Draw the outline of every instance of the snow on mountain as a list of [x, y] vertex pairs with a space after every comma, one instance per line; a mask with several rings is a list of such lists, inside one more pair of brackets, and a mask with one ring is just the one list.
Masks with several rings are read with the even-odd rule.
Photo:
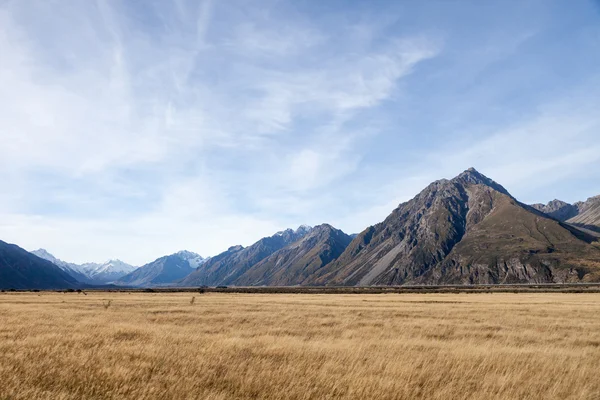
[[[112, 283], [119, 280], [125, 276], [130, 274], [138, 268], [117, 259], [113, 260], [109, 260], [103, 263], [86, 263], [80, 265], [63, 261], [55, 257], [43, 248], [30, 252], [37, 256], [53, 263], [81, 282], [96, 284], [105, 284]], [[187, 250], [183, 250], [173, 254], [188, 263], [191, 268], [195, 269], [205, 262], [210, 258], [204, 258], [198, 254]]]
[[88, 263], [80, 265], [66, 262], [55, 257], [50, 253], [44, 249], [39, 249], [31, 252], [31, 253], [37, 256], [53, 263], [78, 280], [84, 282], [100, 284], [109, 283], [120, 278], [136, 269], [136, 267], [119, 260], [110, 260], [104, 263]]
[[175, 254], [179, 256], [183, 259], [188, 261], [188, 262], [192, 268], [198, 268], [198, 266], [204, 263], [208, 260], [204, 258], [198, 254], [190, 251], [184, 250], [183, 250], [176, 253]]
[[80, 270], [80, 266], [76, 264], [66, 262], [62, 260], [58, 259], [46, 250], [44, 249], [37, 249], [39, 250], [32, 251], [31, 254], [51, 262], [80, 282], [90, 283], [89, 277]]
[[67, 272], [70, 270], [74, 270], [80, 273], [80, 266], [76, 264], [67, 262], [59, 259], [54, 256], [45, 249], [40, 248], [40, 249], [30, 252], [33, 254], [41, 258], [51, 262]]
[[117, 279], [131, 272], [137, 268], [118, 259], [116, 260], [109, 260], [102, 264], [94, 263], [88, 263], [80, 266], [80, 270], [92, 279]]

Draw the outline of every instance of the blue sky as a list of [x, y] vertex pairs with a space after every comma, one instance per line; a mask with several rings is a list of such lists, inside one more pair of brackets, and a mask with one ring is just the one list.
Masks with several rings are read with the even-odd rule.
[[0, 177], [4, 189], [0, 194], [0, 238], [31, 250], [42, 246], [64, 260], [79, 262], [119, 258], [138, 265], [183, 248], [212, 256], [235, 244], [246, 245], [284, 228], [327, 222], [351, 234], [382, 220], [398, 203], [408, 200], [433, 180], [453, 177], [471, 165], [502, 184], [523, 202], [546, 202], [555, 198], [575, 202], [600, 193], [600, 3], [596, 1], [289, 1], [51, 1], [0, 1]]

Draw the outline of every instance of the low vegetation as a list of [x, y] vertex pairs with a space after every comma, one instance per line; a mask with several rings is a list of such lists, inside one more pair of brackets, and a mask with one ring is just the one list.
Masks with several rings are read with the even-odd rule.
[[29, 293], [7, 292], [0, 294], [0, 399], [233, 399], [328, 399], [340, 398], [375, 399], [596, 399], [600, 389], [600, 297], [596, 294], [534, 293], [406, 294], [276, 294], [207, 293], [192, 307], [189, 293], [118, 293], [88, 292], [87, 297], [73, 293]]

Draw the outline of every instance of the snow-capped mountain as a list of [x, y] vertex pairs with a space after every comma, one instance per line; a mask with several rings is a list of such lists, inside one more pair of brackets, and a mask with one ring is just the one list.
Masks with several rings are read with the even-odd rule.
[[170, 255], [161, 257], [139, 268], [115, 282], [116, 285], [143, 287], [162, 286], [167, 286], [184, 278], [199, 268], [197, 267], [208, 260], [195, 253], [183, 250]]
[[192, 268], [196, 268], [200, 265], [204, 263], [208, 260], [208, 258], [204, 258], [198, 254], [190, 251], [184, 250], [183, 250], [176, 253], [174, 254], [179, 256], [188, 262]]
[[80, 265], [63, 261], [57, 258], [44, 249], [39, 249], [31, 252], [31, 253], [43, 259], [50, 261], [69, 274], [81, 282], [97, 284], [104, 284], [113, 282], [135, 270], [136, 267], [119, 260], [110, 260], [104, 263], [88, 263]]
[[51, 262], [59, 267], [64, 270], [67, 269], [75, 269], [75, 267], [79, 267], [75, 264], [72, 264], [58, 259], [44, 249], [39, 249], [37, 250], [31, 252], [31, 253], [41, 258]]
[[93, 280], [101, 282], [108, 283], [115, 281], [136, 269], [136, 267], [117, 259], [118, 260], [109, 260], [102, 264], [94, 263], [87, 263], [80, 266], [80, 271]]

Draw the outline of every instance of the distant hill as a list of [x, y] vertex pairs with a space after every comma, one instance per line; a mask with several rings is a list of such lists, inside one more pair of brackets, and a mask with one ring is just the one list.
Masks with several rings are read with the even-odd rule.
[[63, 289], [80, 287], [80, 283], [74, 278], [53, 263], [36, 256], [17, 246], [0, 241], [0, 289]]
[[466, 284], [561, 282], [600, 280], [600, 249], [594, 237], [558, 221], [531, 207], [518, 202], [500, 185], [473, 169], [469, 169], [452, 180], [435, 181], [413, 199], [400, 205], [383, 222], [368, 228], [356, 237], [337, 260], [319, 271], [304, 283], [328, 285], [382, 285], [459, 283]]

